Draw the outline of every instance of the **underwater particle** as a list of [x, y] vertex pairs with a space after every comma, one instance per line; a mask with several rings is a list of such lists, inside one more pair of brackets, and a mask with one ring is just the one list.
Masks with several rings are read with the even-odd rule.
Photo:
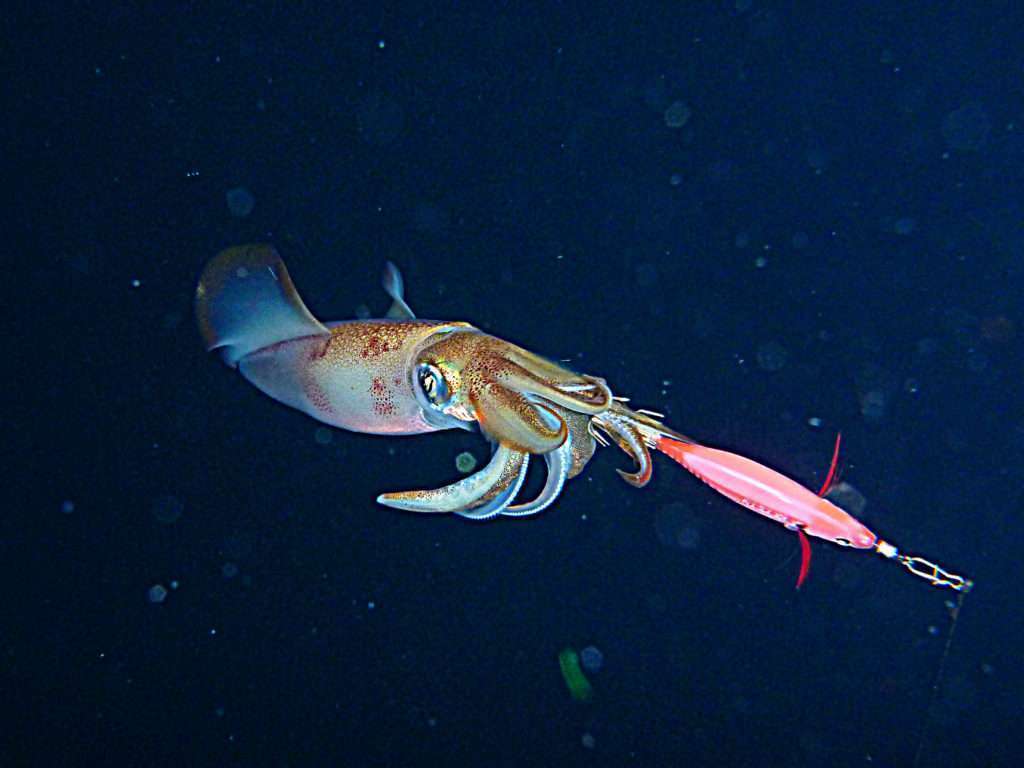
[[595, 738], [590, 732], [586, 732], [582, 734], [581, 741], [582, 746], [587, 749], [594, 749], [596, 744]]
[[700, 542], [700, 531], [698, 522], [685, 503], [679, 502], [673, 502], [659, 509], [656, 514], [654, 523], [657, 536], [660, 542], [667, 546], [684, 550], [695, 550]]
[[907, 378], [904, 382], [903, 389], [908, 394], [917, 394], [920, 389], [920, 385], [917, 379], [913, 378]]
[[860, 404], [862, 416], [868, 423], [877, 424], [882, 422], [885, 418], [887, 406], [887, 398], [885, 392], [879, 389], [874, 389], [864, 392], [860, 397]]
[[755, 267], [760, 269], [765, 267], [767, 264], [767, 258], [763, 256], [758, 256], [754, 261]]
[[904, 217], [897, 219], [894, 223], [893, 228], [896, 234], [903, 236], [910, 235], [916, 229], [917, 223], [915, 219], [911, 217]]
[[225, 562], [222, 566], [221, 570], [222, 574], [225, 579], [231, 579], [238, 575], [239, 571], [238, 565], [232, 562]]
[[61, 505], [61, 512], [65, 514], [70, 514], [74, 512], [75, 508], [74, 502], [70, 500], [64, 500]]
[[667, 126], [671, 128], [681, 128], [687, 123], [693, 113], [688, 106], [682, 101], [673, 101], [666, 109], [664, 113], [664, 119]]
[[255, 197], [247, 188], [240, 186], [231, 189], [226, 192], [225, 197], [228, 208], [231, 214], [238, 218], [243, 218], [249, 215], [253, 210], [255, 203]]
[[976, 349], [969, 349], [967, 353], [966, 361], [968, 369], [974, 373], [982, 373], [988, 366], [988, 357], [983, 351]]
[[475, 457], [472, 453], [465, 451], [456, 456], [455, 462], [457, 470], [462, 473], [467, 474], [473, 471], [477, 465], [477, 461]]
[[559, 654], [558, 659], [561, 673], [573, 699], [582, 702], [588, 702], [592, 700], [593, 694], [592, 686], [582, 670], [577, 652], [572, 648], [565, 648]]
[[413, 224], [417, 230], [434, 234], [442, 234], [449, 228], [450, 220], [448, 212], [441, 206], [435, 203], [427, 201], [420, 201], [413, 207]]
[[1015, 326], [1013, 321], [1009, 318], [1003, 315], [996, 315], [983, 318], [980, 322], [979, 328], [981, 336], [986, 341], [997, 344], [1002, 344], [1012, 341], [1015, 335]]
[[159, 604], [164, 602], [169, 591], [162, 584], [155, 584], [149, 588], [148, 593], [147, 593], [149, 602], [155, 604]]
[[806, 160], [809, 166], [817, 172], [821, 172], [828, 167], [830, 159], [827, 151], [821, 147], [811, 147], [806, 154]]
[[636, 282], [639, 288], [647, 288], [655, 286], [658, 281], [658, 270], [656, 265], [652, 263], [645, 263], [635, 266]]
[[769, 341], [759, 345], [756, 356], [759, 367], [763, 370], [771, 372], [777, 371], [783, 368], [788, 358], [788, 352], [778, 341]]
[[597, 647], [590, 645], [580, 650], [580, 659], [583, 669], [588, 672], [595, 673], [599, 671], [603, 666], [604, 659], [603, 654]]
[[368, 319], [372, 316], [372, 312], [368, 306], [364, 304], [360, 304], [355, 308], [354, 313], [357, 318], [363, 320]]
[[745, 232], [737, 233], [734, 239], [734, 243], [735, 247], [740, 249], [748, 247], [750, 243], [750, 235]]
[[693, 526], [683, 526], [676, 532], [676, 543], [680, 549], [687, 550], [693, 550], [697, 548], [700, 540], [700, 534], [699, 529]]
[[184, 507], [183, 503], [177, 497], [168, 494], [157, 497], [153, 502], [151, 510], [154, 517], [158, 522], [167, 525], [173, 524], [179, 520], [183, 513]]
[[791, 242], [794, 249], [801, 250], [807, 247], [809, 243], [809, 236], [800, 230], [793, 235]]
[[818, 428], [822, 426], [822, 422], [821, 418], [814, 416], [808, 418], [807, 423], [813, 428]]
[[371, 145], [380, 146], [385, 146], [392, 143], [401, 135], [404, 125], [404, 111], [398, 103], [381, 93], [377, 92], [368, 95], [357, 108], [356, 113], [358, 131], [364, 140]]
[[314, 433], [315, 442], [319, 445], [324, 446], [331, 444], [333, 437], [331, 430], [325, 427], [317, 427]]
[[941, 132], [948, 147], [955, 150], [964, 151], [977, 151], [983, 148], [987, 141], [991, 130], [991, 122], [986, 112], [979, 103], [968, 103], [946, 115], [942, 121]]
[[670, 186], [676, 187], [681, 185], [683, 179], [681, 174], [677, 173], [672, 173], [669, 179]]
[[841, 481], [833, 484], [825, 496], [833, 503], [856, 517], [861, 516], [867, 505], [867, 500], [859, 490], [851, 484], [845, 481]]

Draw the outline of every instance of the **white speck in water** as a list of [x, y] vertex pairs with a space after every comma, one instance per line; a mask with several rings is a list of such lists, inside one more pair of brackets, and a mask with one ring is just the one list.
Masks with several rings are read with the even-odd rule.
[[814, 428], [819, 428], [822, 424], [821, 418], [813, 416], [808, 419], [808, 425]]
[[70, 500], [64, 500], [61, 505], [61, 509], [62, 513], [66, 514], [70, 514], [74, 512], [75, 508], [74, 502]]

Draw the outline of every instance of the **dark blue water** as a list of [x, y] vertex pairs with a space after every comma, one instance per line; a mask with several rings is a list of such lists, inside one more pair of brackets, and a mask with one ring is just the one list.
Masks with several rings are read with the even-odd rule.
[[[0, 640], [5, 711], [0, 765], [524, 766], [528, 765], [893, 766], [1011, 766], [1021, 753], [1020, 543], [1024, 534], [1024, 414], [1020, 402], [1024, 259], [1024, 39], [1011, 3], [791, 4], [733, 0], [703, 3], [397, 4], [87, 3], [43, 5], [7, 18], [5, 326], [8, 346], [4, 515], [0, 516], [0, 559], [6, 572]], [[388, 308], [378, 278], [388, 258], [403, 268], [409, 303], [424, 317], [463, 320], [597, 376], [687, 434], [772, 464], [816, 488], [824, 476], [836, 431], [843, 431], [842, 478], [867, 500], [860, 517], [887, 539], [974, 578], [935, 689], [957, 593], [934, 588], [880, 557], [816, 542], [809, 581], [797, 592], [794, 535], [719, 498], [666, 459], [642, 492], [618, 480], [625, 456], [604, 449], [543, 516], [485, 524], [399, 513], [373, 503], [379, 492], [452, 482], [459, 452], [487, 458], [484, 440], [466, 432], [389, 439], [332, 431], [267, 399], [204, 351], [190, 312], [200, 267], [226, 245], [273, 241], [315, 314], [330, 321]], [[573, 701], [559, 670], [559, 651], [594, 645], [602, 654], [591, 703]]]

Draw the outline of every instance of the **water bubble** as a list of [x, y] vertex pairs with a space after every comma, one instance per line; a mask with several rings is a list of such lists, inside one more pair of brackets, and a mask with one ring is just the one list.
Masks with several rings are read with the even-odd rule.
[[75, 509], [75, 505], [73, 501], [69, 500], [64, 500], [61, 505], [61, 509], [62, 513], [67, 514], [73, 513]]
[[783, 368], [787, 360], [788, 356], [787, 350], [779, 343], [775, 341], [771, 341], [760, 344], [757, 350], [757, 360], [759, 367], [763, 370], [772, 372], [777, 371]]
[[669, 182], [671, 186], [675, 187], [679, 186], [682, 182], [683, 178], [681, 174], [675, 173], [670, 176]]
[[319, 445], [324, 446], [331, 444], [333, 437], [331, 430], [325, 427], [317, 427], [314, 433], [315, 442]]
[[163, 603], [168, 593], [167, 589], [162, 584], [156, 584], [148, 589], [148, 601], [155, 604]]
[[462, 473], [467, 474], [473, 471], [477, 465], [477, 461], [474, 455], [467, 451], [458, 454], [455, 460], [457, 470]]
[[813, 428], [820, 428], [822, 424], [821, 418], [814, 416], [808, 418], [807, 423]]
[[231, 579], [238, 575], [239, 569], [236, 563], [230, 562], [225, 562], [222, 566], [221, 570], [222, 574], [225, 579]]
[[581, 739], [581, 743], [584, 748], [589, 749], [594, 749], [596, 745], [596, 741], [594, 736], [591, 733], [587, 732], [582, 735]]
[[231, 214], [236, 217], [243, 218], [249, 215], [253, 210], [255, 203], [254, 195], [245, 187], [240, 186], [228, 190], [225, 196], [227, 205]]
[[152, 513], [155, 519], [162, 524], [169, 525], [178, 521], [183, 513], [184, 507], [183, 503], [176, 497], [172, 495], [162, 495], [155, 499], [152, 506]]
[[682, 101], [673, 101], [666, 109], [664, 113], [664, 119], [667, 126], [671, 128], [678, 128], [682, 127], [687, 123], [691, 116], [692, 112], [688, 106]]
[[603, 666], [604, 659], [603, 654], [597, 647], [591, 645], [582, 649], [580, 653], [580, 659], [583, 667], [586, 671], [594, 673], [598, 672]]

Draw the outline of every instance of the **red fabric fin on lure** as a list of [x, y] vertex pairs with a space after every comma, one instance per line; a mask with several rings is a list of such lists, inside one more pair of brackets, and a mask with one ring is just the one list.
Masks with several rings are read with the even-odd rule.
[[798, 591], [808, 575], [811, 561], [811, 549], [808, 537], [801, 528], [797, 529], [801, 550], [801, 563], [798, 578], [795, 587]]
[[820, 497], [824, 497], [832, 487], [836, 477], [836, 471], [840, 448], [841, 437], [841, 433], [837, 433], [836, 440], [829, 470], [825, 480], [817, 495]]

